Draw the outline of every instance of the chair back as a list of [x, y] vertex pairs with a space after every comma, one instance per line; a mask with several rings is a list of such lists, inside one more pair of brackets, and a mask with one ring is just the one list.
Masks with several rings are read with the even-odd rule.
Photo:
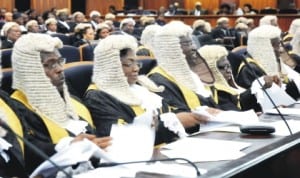
[[9, 95], [13, 93], [14, 90], [12, 88], [12, 77], [13, 71], [12, 73], [12, 68], [5, 68], [7, 69], [3, 69], [2, 72], [3, 74], [1, 84], [1, 89], [8, 93]]
[[4, 49], [2, 50], [1, 51], [1, 60], [2, 68], [11, 68], [12, 66], [11, 58], [12, 54], [12, 49]]
[[55, 33], [57, 34], [51, 34], [52, 37], [57, 37], [62, 41], [64, 45], [71, 45], [71, 40], [70, 36], [68, 36], [64, 34], [60, 33]]
[[66, 83], [68, 86], [69, 91], [71, 94], [76, 96], [82, 99], [87, 89], [91, 82], [91, 78], [93, 69], [93, 62], [89, 61], [84, 61], [80, 62], [76, 62], [67, 64], [64, 66], [64, 71], [65, 75]]
[[91, 45], [85, 44], [87, 45], [83, 45], [79, 47], [79, 49], [81, 61], [93, 61], [94, 55], [94, 53], [93, 52], [96, 45]]
[[75, 62], [79, 62], [81, 60], [80, 57], [80, 53], [78, 48], [73, 46], [68, 45], [64, 45], [63, 48], [60, 48], [59, 51], [61, 53], [62, 57], [66, 58], [66, 63]]

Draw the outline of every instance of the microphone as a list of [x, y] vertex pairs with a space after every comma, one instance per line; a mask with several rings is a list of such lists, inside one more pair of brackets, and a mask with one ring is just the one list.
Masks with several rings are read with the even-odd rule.
[[31, 149], [36, 153], [42, 158], [45, 160], [49, 161], [55, 168], [60, 171], [68, 178], [72, 178], [72, 176], [68, 173], [61, 167], [54, 162], [42, 151], [36, 146], [34, 145], [29, 141], [25, 138], [22, 137], [16, 133], [11, 129], [9, 125], [7, 125], [0, 117], [0, 125], [1, 127], [9, 132], [10, 132], [15, 136], [20, 139]]
[[194, 167], [195, 170], [198, 178], [199, 176], [200, 178], [201, 174], [197, 167], [194, 163], [187, 159], [183, 158], [168, 158], [164, 159], [160, 159], [148, 160], [139, 161], [123, 162], [115, 162], [99, 163], [97, 166], [97, 168], [104, 167], [110, 167], [129, 164], [147, 163], [154, 163], [159, 161], [163, 162], [168, 161], [173, 161], [180, 160], [184, 161], [188, 163], [193, 167]]
[[[284, 122], [291, 136], [292, 135], [293, 135], [292, 131], [291, 131], [290, 127], [287, 122], [285, 118], [281, 112], [276, 105], [274, 101], [266, 90], [265, 88], [260, 81], [255, 73], [253, 68], [252, 67], [248, 62], [244, 56], [243, 55], [242, 59], [245, 64], [250, 70], [251, 75], [255, 76], [255, 77], [264, 93], [265, 93], [267, 97], [273, 106], [276, 110], [280, 117]], [[252, 57], [248, 52], [247, 55], [249, 55], [252, 59]]]

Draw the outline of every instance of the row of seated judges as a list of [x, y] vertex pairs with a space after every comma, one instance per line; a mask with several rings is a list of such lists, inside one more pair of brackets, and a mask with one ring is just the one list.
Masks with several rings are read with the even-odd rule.
[[[239, 111], [253, 109], [259, 114], [262, 110], [255, 95], [261, 91], [261, 87], [256, 87], [256, 78], [260, 78], [263, 83], [263, 88], [268, 88], [274, 85], [278, 85], [296, 100], [300, 97], [300, 81], [294, 74], [298, 75], [296, 58], [285, 59], [283, 53], [288, 53], [281, 47], [281, 29], [273, 24], [263, 24], [249, 32], [246, 47], [231, 50], [223, 44], [202, 45], [199, 49], [194, 45], [192, 28], [180, 21], [173, 21], [163, 26], [155, 25], [147, 26], [141, 36], [140, 42], [143, 46], [138, 47], [137, 39], [132, 35], [125, 33], [112, 34], [99, 41], [94, 50], [94, 59], [85, 80], [92, 81], [86, 85], [83, 94], [77, 97], [72, 94], [72, 89], [76, 90], [76, 86], [82, 85], [81, 80], [73, 80], [73, 85], [66, 82], [68, 76], [64, 74], [63, 65], [66, 61], [60, 54], [58, 49], [63, 46], [62, 41], [47, 34], [31, 33], [23, 35], [15, 42], [12, 52], [12, 92], [10, 96], [6, 91], [0, 90], [0, 113], [1, 121], [7, 124], [16, 133], [27, 139], [50, 156], [75, 142], [79, 142], [86, 138], [104, 150], [113, 143], [110, 136], [110, 131], [113, 124], [132, 124], [135, 118], [147, 111], [155, 111], [158, 116], [158, 123], [156, 127], [155, 146], [164, 143], [168, 143], [198, 131], [208, 119], [207, 115], [196, 114], [191, 112], [202, 107], [210, 114], [215, 115], [226, 110], [234, 110]], [[0, 176], [8, 176], [27, 177], [43, 160], [37, 153], [21, 140], [16, 138], [15, 135], [1, 127], [0, 132]], [[139, 75], [139, 70], [144, 68], [137, 59], [136, 53], [139, 49], [155, 58], [157, 63], [146, 75]], [[68, 169], [69, 174], [76, 174], [82, 165], [81, 171], [92, 169], [93, 163], [100, 161], [92, 159], [88, 167], [82, 163]], [[265, 168], [265, 176], [276, 177], [280, 174], [271, 174], [275, 167]], [[253, 74], [243, 61], [244, 57], [254, 69]], [[300, 175], [293, 171], [285, 172]], [[294, 50], [300, 44], [296, 42]], [[294, 34], [288, 34], [297, 36], [297, 29]], [[284, 175], [288, 177], [295, 175]]]

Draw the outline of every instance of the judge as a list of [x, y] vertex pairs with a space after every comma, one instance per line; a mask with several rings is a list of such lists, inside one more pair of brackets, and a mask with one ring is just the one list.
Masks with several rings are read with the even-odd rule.
[[164, 87], [158, 87], [146, 77], [138, 76], [140, 64], [135, 61], [135, 51], [138, 46], [133, 37], [126, 35], [111, 35], [101, 41], [95, 49], [94, 67], [92, 80], [94, 84], [91, 85], [86, 93], [84, 100], [86, 105], [89, 109], [96, 127], [98, 136], [106, 136], [110, 134], [111, 126], [117, 123], [121, 124], [134, 122], [135, 117], [140, 115], [147, 111], [158, 110], [159, 122], [158, 129], [156, 133], [156, 144], [173, 141], [175, 138], [186, 136], [185, 129], [188, 131], [199, 128], [199, 124], [207, 119], [205, 116], [197, 115], [187, 112], [181, 112], [181, 108], [174, 108], [166, 104], [164, 99], [150, 91], [161, 92]]

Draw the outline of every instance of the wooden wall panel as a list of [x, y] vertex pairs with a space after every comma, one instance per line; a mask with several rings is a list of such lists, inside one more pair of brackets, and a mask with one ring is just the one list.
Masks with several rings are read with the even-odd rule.
[[299, 9], [300, 9], [300, 0], [295, 0], [296, 7]]
[[245, 3], [247, 3], [252, 4], [253, 8], [257, 9], [259, 9], [257, 10], [262, 9], [266, 7], [277, 8], [277, 0], [239, 0], [239, 4], [241, 8]]
[[9, 11], [13, 11], [12, 10], [15, 6], [15, 0], [0, 0], [0, 7], [2, 8], [6, 8], [8, 12]]
[[144, 7], [144, 9], [152, 9], [159, 10], [160, 7], [163, 6], [166, 8], [168, 8], [169, 2], [168, 0], [140, 0], [140, 5]]
[[110, 5], [114, 5], [115, 6], [117, 10], [122, 10], [124, 5], [124, 0], [86, 0], [86, 14], [88, 14], [93, 10], [98, 10], [100, 13], [104, 15], [105, 14], [108, 12], [108, 9]]
[[41, 13], [52, 8], [52, 7], [56, 7], [58, 9], [65, 8], [69, 8], [71, 11], [71, 0], [31, 0], [31, 8], [36, 9], [38, 13]]

